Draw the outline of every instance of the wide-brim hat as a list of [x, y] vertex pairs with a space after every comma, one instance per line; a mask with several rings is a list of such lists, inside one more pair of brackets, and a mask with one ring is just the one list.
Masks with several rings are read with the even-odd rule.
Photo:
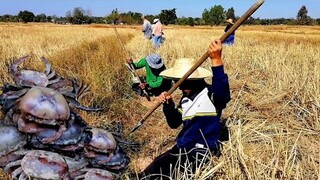
[[160, 20], [156, 18], [156, 19], [153, 20], [153, 23], [156, 23]]
[[[168, 69], [161, 72], [160, 75], [167, 79], [179, 79], [183, 77], [188, 71], [196, 62], [194, 59], [190, 58], [184, 58], [180, 59], [177, 59], [175, 62], [173, 67]], [[205, 79], [204, 78], [212, 76], [212, 74], [209, 70], [199, 67], [186, 79], [192, 80], [203, 79]]]
[[234, 24], [233, 19], [230, 18], [225, 21], [226, 22], [232, 24]]
[[148, 64], [151, 68], [158, 69], [160, 69], [164, 64], [164, 63], [160, 55], [155, 53], [153, 54], [149, 54], [151, 55], [146, 56], [146, 60]]

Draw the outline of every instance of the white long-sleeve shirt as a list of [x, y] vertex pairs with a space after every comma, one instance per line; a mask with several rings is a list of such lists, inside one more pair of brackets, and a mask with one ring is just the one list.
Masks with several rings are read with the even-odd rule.
[[156, 36], [161, 36], [163, 31], [163, 26], [159, 20], [155, 25], [154, 23], [152, 34], [154, 34]]

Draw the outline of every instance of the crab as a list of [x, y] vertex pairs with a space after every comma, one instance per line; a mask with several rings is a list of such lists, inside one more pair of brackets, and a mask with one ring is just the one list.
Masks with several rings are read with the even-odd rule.
[[71, 157], [66, 156], [62, 156], [65, 160], [68, 166], [69, 170], [69, 175], [70, 179], [81, 180], [79, 179], [90, 180], [113, 180], [114, 178], [114, 174], [106, 170], [95, 168], [90, 168], [89, 166], [88, 159], [82, 157], [79, 159], [69, 158]]
[[38, 150], [25, 151], [26, 152], [22, 159], [10, 163], [5, 166], [4, 171], [11, 173], [12, 179], [22, 179], [33, 178], [49, 180], [53, 180], [68, 179], [68, 166], [64, 158], [58, 154], [53, 152]]
[[113, 172], [118, 173], [124, 171], [127, 167], [130, 161], [130, 160], [119, 146], [117, 146], [117, 148], [111, 153], [101, 153], [92, 151], [90, 152], [86, 152], [85, 156], [89, 159], [89, 162], [92, 167], [101, 168], [109, 170]]
[[41, 61], [45, 63], [46, 68], [45, 72], [41, 72], [33, 70], [20, 70], [19, 65], [25, 61], [29, 58], [29, 54], [17, 60], [13, 63], [10, 66], [10, 71], [16, 84], [19, 86], [26, 86], [30, 87], [35, 86], [41, 86], [45, 87], [50, 84], [57, 82], [61, 78], [60, 76], [56, 76], [55, 71], [51, 69], [51, 65], [48, 61], [48, 60], [43, 57], [40, 57]]
[[7, 125], [0, 123], [0, 145], [1, 143], [0, 150], [0, 167], [4, 167], [7, 163], [14, 161], [20, 158], [22, 156], [20, 155], [15, 153], [15, 151], [17, 151], [22, 148], [27, 144], [27, 136], [18, 131], [16, 127], [11, 125]]
[[98, 152], [104, 153], [108, 153], [113, 152], [116, 148], [117, 145], [114, 137], [111, 133], [106, 130], [98, 128], [92, 128], [91, 130], [92, 134], [92, 138], [90, 142], [86, 147], [86, 149]]
[[17, 112], [13, 116], [12, 121], [18, 125], [18, 129], [22, 132], [29, 133], [37, 133], [50, 130], [52, 128], [56, 128], [57, 132], [50, 137], [46, 138], [41, 142], [47, 143], [51, 142], [59, 138], [66, 129], [66, 123], [69, 119], [70, 115], [70, 110], [68, 105], [66, 101], [63, 96], [59, 93], [51, 89], [43, 87], [33, 86], [20, 100], [17, 108]]
[[29, 58], [29, 56], [25, 56], [17, 60], [11, 64], [9, 68], [14, 80], [15, 84], [10, 84], [8, 83], [1, 87], [2, 93], [0, 96], [0, 105], [2, 106], [2, 110], [6, 115], [9, 120], [14, 113], [14, 107], [16, 106], [16, 102], [28, 92], [31, 88], [36, 86], [45, 87], [55, 90], [62, 94], [68, 103], [69, 107], [75, 107], [75, 108], [87, 111], [100, 111], [104, 108], [96, 107], [87, 107], [83, 105], [79, 102], [83, 97], [89, 93], [89, 86], [82, 83], [77, 82], [77, 80], [68, 78], [64, 78], [56, 74], [54, 70], [51, 69], [51, 65], [45, 57], [40, 57], [41, 61], [45, 63], [46, 68], [45, 72], [41, 72], [34, 70], [28, 70], [20, 69], [19, 66], [20, 64]]
[[45, 131], [39, 132], [31, 136], [29, 144], [33, 147], [31, 148], [44, 149], [49, 149], [55, 151], [64, 153], [74, 157], [75, 153], [84, 151], [84, 146], [90, 142], [92, 136], [92, 132], [90, 131], [91, 127], [87, 125], [87, 123], [77, 114], [73, 112], [72, 112], [70, 117], [67, 123], [66, 129], [67, 130], [63, 132], [59, 138], [46, 144], [44, 144], [43, 140], [53, 136], [53, 135], [57, 133], [57, 129], [49, 129]]
[[86, 147], [85, 145], [85, 156], [89, 159], [89, 163], [94, 167], [101, 167], [116, 172], [124, 170], [126, 168], [130, 161], [129, 159], [122, 150], [117, 144], [112, 134], [106, 130], [97, 128], [94, 128], [90, 131], [92, 131], [92, 138], [90, 142]]
[[89, 166], [88, 159], [83, 157], [80, 159], [76, 160], [67, 156], [63, 156], [67, 163], [69, 168], [69, 175], [70, 179], [74, 179], [77, 180], [81, 179], [88, 180], [112, 180], [114, 179], [113, 174], [108, 171], [96, 168], [88, 168]]
[[80, 179], [87, 180], [113, 180], [114, 178], [112, 174], [108, 171], [100, 169], [94, 168], [85, 168], [80, 170], [73, 174], [77, 176], [74, 177], [75, 180], [82, 180]]

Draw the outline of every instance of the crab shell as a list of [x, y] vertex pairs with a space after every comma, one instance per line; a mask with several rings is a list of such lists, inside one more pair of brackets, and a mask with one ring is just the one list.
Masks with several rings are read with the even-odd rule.
[[28, 153], [24, 156], [21, 162], [21, 166], [23, 171], [27, 176], [37, 178], [44, 179], [57, 180], [67, 176], [68, 172], [68, 166], [66, 162], [63, 157], [56, 153], [45, 151], [40, 150], [36, 150]]
[[26, 138], [26, 136], [18, 131], [17, 127], [10, 125], [8, 125], [0, 124], [0, 157], [18, 149], [22, 148], [27, 143]]
[[45, 86], [43, 87], [47, 86], [49, 81], [47, 76], [45, 73], [41, 72], [39, 72], [31, 70], [22, 70], [14, 74], [14, 80], [19, 84], [26, 86]]
[[112, 180], [114, 179], [113, 174], [106, 170], [104, 170], [96, 168], [84, 168], [77, 170], [70, 173], [70, 178], [73, 179], [77, 180], [81, 179], [88, 180]]
[[92, 167], [103, 168], [117, 173], [122, 171], [125, 170], [130, 162], [130, 158], [126, 156], [126, 155], [123, 151], [118, 145], [116, 149], [113, 153], [108, 154], [98, 153], [94, 153], [92, 151], [89, 155], [87, 152], [86, 156], [88, 157], [90, 161], [89, 161]]
[[89, 169], [85, 175], [84, 178], [84, 180], [112, 180], [114, 179], [112, 175], [109, 171], [98, 169]]
[[88, 160], [84, 157], [76, 158], [72, 158], [67, 156], [63, 156], [63, 157], [65, 160], [68, 166], [69, 172], [72, 173], [84, 168], [88, 165]]
[[[84, 131], [88, 128], [87, 124], [81, 117], [76, 115], [73, 112], [70, 117], [71, 117], [67, 123], [67, 128], [58, 139], [48, 144], [59, 145], [69, 145], [78, 143], [85, 135], [83, 135]], [[53, 136], [58, 131], [55, 129], [48, 129], [48, 130], [40, 132], [36, 134], [39, 141], [41, 141], [43, 144], [43, 139]], [[91, 132], [90, 131], [87, 135], [91, 137]]]
[[4, 167], [5, 166], [9, 163], [15, 161], [21, 157], [21, 155], [13, 153], [16, 151], [20, 149], [27, 144], [27, 139], [25, 135], [19, 132], [17, 128], [15, 126], [7, 125], [0, 123], [0, 167]]
[[[59, 93], [58, 92], [48, 88], [36, 86], [34, 86], [22, 97], [19, 104], [19, 108], [22, 114], [27, 115], [31, 115], [39, 119], [44, 119], [43, 123], [46, 124], [50, 124], [55, 123], [49, 120], [57, 120], [64, 121], [68, 120], [68, 119], [70, 115], [70, 109], [63, 95]], [[41, 120], [40, 122], [37, 123], [41, 123]]]
[[41, 72], [34, 70], [21, 70], [19, 66], [29, 58], [29, 55], [28, 55], [14, 61], [12, 64], [10, 64], [9, 70], [13, 76], [13, 78], [16, 84], [20, 86], [25, 86], [29, 87], [36, 86], [41, 86], [46, 87], [46, 86], [55, 82], [59, 80], [59, 79], [60, 78], [55, 76], [55, 71], [51, 69], [51, 65], [46, 58], [42, 57], [39, 59], [45, 64], [46, 68], [45, 72]]
[[92, 128], [94, 129], [91, 129], [92, 134], [92, 138], [90, 142], [86, 147], [87, 149], [97, 151], [95, 152], [109, 153], [115, 150], [117, 146], [114, 136], [109, 132], [103, 129], [96, 128]]

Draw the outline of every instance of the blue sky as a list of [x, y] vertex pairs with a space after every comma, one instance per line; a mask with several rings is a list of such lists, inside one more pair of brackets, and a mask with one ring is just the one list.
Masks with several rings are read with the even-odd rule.
[[[65, 16], [66, 12], [72, 10], [76, 7], [81, 7], [85, 10], [90, 10], [93, 16], [105, 16], [111, 13], [112, 10], [117, 8], [119, 12], [129, 12], [127, 11], [139, 12], [143, 14], [151, 14], [155, 15], [159, 14], [161, 10], [176, 8], [177, 17], [185, 16], [186, 17], [201, 17], [202, 13], [205, 8], [209, 9], [215, 5], [221, 5], [225, 9], [233, 7], [237, 16], [241, 16], [244, 12], [256, 2], [256, 0], [160, 0], [156, 1], [152, 0], [0, 0], [0, 15], [6, 14], [17, 15], [22, 10], [27, 10], [32, 12], [36, 15], [42, 13], [49, 15]], [[320, 0], [266, 0], [262, 7], [252, 16], [256, 18], [295, 18], [299, 9], [304, 5], [307, 7], [309, 16], [313, 18], [320, 18]]]

